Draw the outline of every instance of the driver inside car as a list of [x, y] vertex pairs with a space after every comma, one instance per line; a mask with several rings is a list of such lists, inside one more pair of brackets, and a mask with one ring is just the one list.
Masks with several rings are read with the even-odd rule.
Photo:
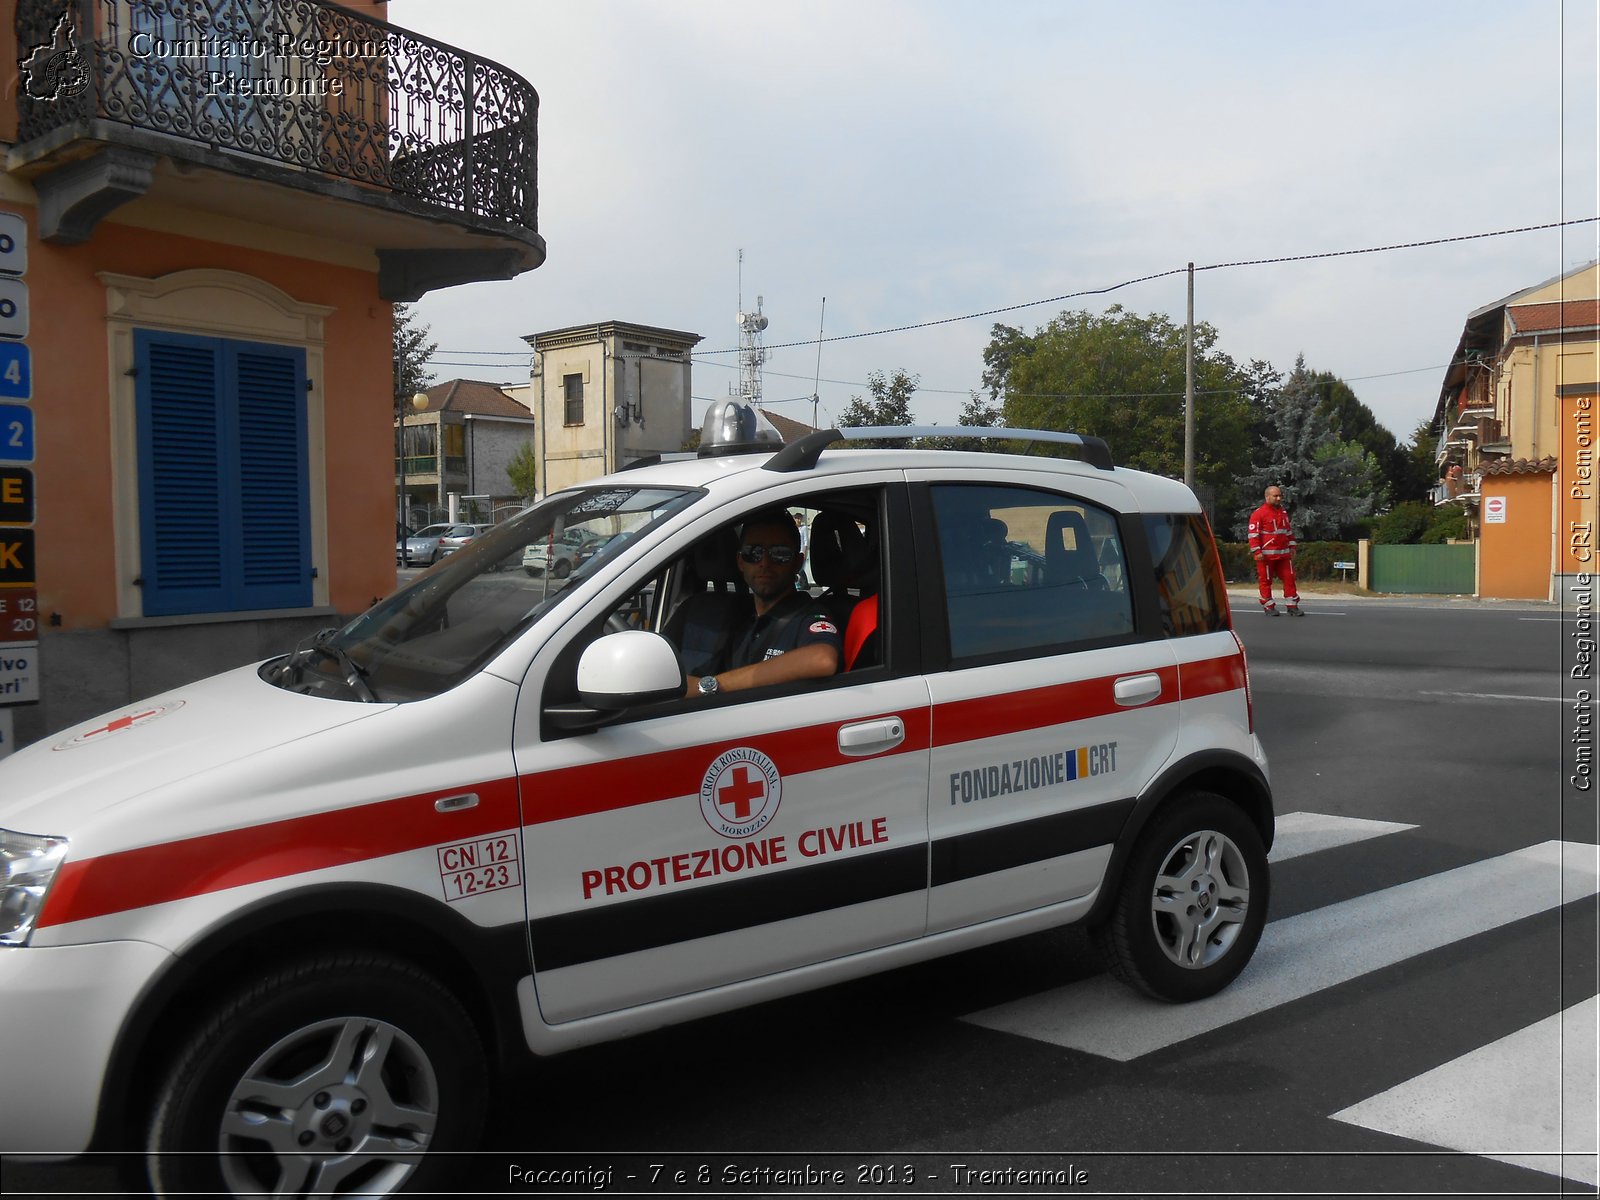
[[739, 621], [705, 674], [686, 677], [686, 695], [690, 698], [833, 675], [840, 663], [841, 634], [827, 608], [795, 585], [804, 562], [799, 533], [787, 510], [772, 510], [751, 515], [740, 530], [736, 565], [750, 593], [751, 608]]

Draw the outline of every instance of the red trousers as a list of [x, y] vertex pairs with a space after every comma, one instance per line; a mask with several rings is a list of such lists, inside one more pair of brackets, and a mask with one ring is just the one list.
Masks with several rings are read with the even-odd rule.
[[1291, 557], [1285, 556], [1271, 558], [1261, 557], [1256, 559], [1259, 587], [1260, 601], [1264, 609], [1275, 608], [1272, 591], [1272, 580], [1275, 575], [1281, 580], [1285, 600], [1290, 607], [1297, 607], [1299, 603], [1296, 581]]

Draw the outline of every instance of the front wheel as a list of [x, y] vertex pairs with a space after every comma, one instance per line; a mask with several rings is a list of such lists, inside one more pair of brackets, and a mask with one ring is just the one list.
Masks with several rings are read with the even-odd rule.
[[1249, 961], [1262, 935], [1270, 892], [1269, 868], [1261, 837], [1250, 819], [1235, 805], [1212, 793], [1189, 793], [1154, 818], [1133, 849], [1117, 887], [1114, 909], [1095, 935], [1112, 973], [1133, 987], [1159, 999], [1181, 1002], [1212, 996], [1232, 981]]
[[154, 1194], [383, 1196], [420, 1186], [449, 1166], [444, 1152], [476, 1146], [487, 1088], [484, 1048], [461, 1003], [432, 977], [409, 963], [379, 955], [329, 954], [277, 969], [220, 1004], [188, 1037], [160, 1091], [149, 1131], [147, 1163]]

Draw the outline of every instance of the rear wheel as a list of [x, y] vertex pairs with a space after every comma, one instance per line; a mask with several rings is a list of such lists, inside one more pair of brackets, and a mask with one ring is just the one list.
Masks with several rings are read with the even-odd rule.
[[487, 1086], [483, 1049], [474, 1026], [459, 1002], [432, 977], [404, 961], [376, 955], [330, 954], [280, 968], [224, 1001], [188, 1038], [160, 1090], [149, 1133], [147, 1163], [155, 1194], [381, 1196], [421, 1186], [448, 1166], [440, 1151], [472, 1149], [479, 1135]]
[[1095, 935], [1112, 973], [1133, 987], [1159, 999], [1182, 1002], [1213, 995], [1232, 981], [1250, 960], [1264, 927], [1270, 891], [1269, 869], [1261, 837], [1250, 819], [1235, 805], [1215, 794], [1195, 791], [1184, 796], [1154, 818], [1134, 848], [1119, 883], [1112, 913]]

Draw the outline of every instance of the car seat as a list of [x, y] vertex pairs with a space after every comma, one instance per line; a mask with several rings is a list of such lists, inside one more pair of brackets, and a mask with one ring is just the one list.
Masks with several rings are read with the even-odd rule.
[[703, 675], [722, 654], [734, 630], [749, 613], [748, 588], [737, 567], [738, 533], [729, 527], [696, 543], [687, 558], [687, 568], [691, 574], [690, 590], [674, 606], [660, 629], [679, 651], [680, 661], [687, 675]]
[[843, 670], [875, 664], [878, 660], [878, 596], [881, 576], [875, 523], [869, 522], [865, 533], [854, 518], [840, 512], [821, 512], [812, 523], [810, 542], [811, 576], [827, 590], [821, 598], [843, 635]]

